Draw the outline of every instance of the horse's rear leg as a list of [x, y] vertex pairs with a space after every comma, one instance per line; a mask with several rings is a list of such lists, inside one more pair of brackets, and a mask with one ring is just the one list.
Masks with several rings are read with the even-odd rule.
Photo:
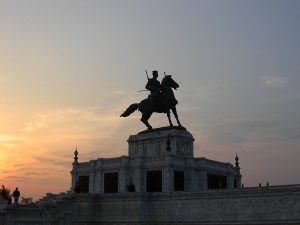
[[146, 112], [142, 113], [142, 116], [140, 120], [146, 125], [149, 130], [152, 129], [153, 129], [151, 125], [148, 123], [148, 119], [151, 117], [152, 113], [153, 112]]
[[173, 126], [171, 119], [170, 113], [170, 109], [167, 113], [167, 115], [169, 122], [170, 126]]
[[179, 120], [177, 112], [176, 107], [172, 107], [171, 109], [176, 119], [178, 126], [182, 127], [180, 126], [182, 126]]

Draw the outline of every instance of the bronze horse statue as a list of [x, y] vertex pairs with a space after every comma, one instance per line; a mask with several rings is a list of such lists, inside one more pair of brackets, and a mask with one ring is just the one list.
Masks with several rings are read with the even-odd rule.
[[134, 111], [139, 110], [142, 114], [142, 116], [140, 120], [146, 125], [148, 129], [152, 129], [152, 127], [148, 122], [148, 120], [154, 112], [159, 113], [166, 113], [169, 121], [170, 126], [173, 126], [170, 116], [170, 110], [172, 111], [174, 116], [175, 116], [178, 126], [182, 126], [178, 118], [178, 116], [176, 108], [176, 104], [178, 103], [174, 95], [172, 88], [176, 89], [180, 86], [172, 79], [171, 75], [165, 75], [161, 83], [161, 92], [155, 101], [155, 104], [153, 104], [152, 100], [148, 98], [143, 100], [139, 103], [135, 103], [130, 105], [120, 117], [127, 117], [133, 113]]

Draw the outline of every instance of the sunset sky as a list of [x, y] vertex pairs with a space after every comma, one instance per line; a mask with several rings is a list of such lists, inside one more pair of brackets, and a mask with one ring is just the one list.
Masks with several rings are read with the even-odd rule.
[[[260, 181], [264, 186], [267, 181], [272, 185], [300, 183], [300, 1], [294, 0], [235, 1], [231, 0], [150, 0], [112, 0], [102, 1], [98, 0], [78, 1], [0, 0], [0, 183], [11, 189], [19, 187], [22, 196], [40, 198], [47, 192], [59, 193], [70, 189], [70, 173], [74, 149], [78, 146], [80, 162], [102, 157], [116, 157], [127, 154], [127, 140], [129, 135], [137, 133], [146, 128], [139, 120], [141, 114], [137, 112], [127, 118], [119, 118], [120, 114], [132, 103], [138, 102], [147, 97], [148, 92], [139, 92], [146, 84], [145, 70], [158, 70], [160, 81], [164, 72], [172, 75], [181, 87], [174, 93], [179, 101], [178, 112], [182, 123], [195, 137], [195, 156], [233, 163], [236, 152], [240, 158], [242, 181], [245, 186], [257, 186]], [[163, 114], [156, 114], [149, 120], [153, 127], [168, 126], [167, 117]]]

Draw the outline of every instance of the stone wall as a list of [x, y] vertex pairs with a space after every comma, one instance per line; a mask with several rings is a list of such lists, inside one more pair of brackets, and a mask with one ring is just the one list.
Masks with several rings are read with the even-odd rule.
[[[218, 190], [195, 192], [152, 193], [94, 194], [84, 194], [70, 195], [63, 200], [51, 206], [52, 216], [56, 214], [56, 219], [63, 218], [65, 222], [61, 224], [68, 225], [120, 224], [148, 224], [165, 224], [208, 224], [212, 225], [223, 224], [239, 225], [254, 224], [300, 224], [300, 186], [280, 186], [276, 187], [251, 188], [227, 190]], [[55, 220], [57, 221], [51, 224], [60, 224], [59, 220]], [[45, 220], [49, 221], [55, 219], [50, 217]]]
[[39, 206], [35, 205], [27, 206], [8, 206], [0, 207], [0, 225], [171, 225], [257, 225], [281, 225], [296, 224], [300, 225], [300, 185], [290, 185], [288, 186], [279, 186], [225, 190], [218, 190], [191, 192], [151, 193], [129, 193], [107, 194], [66, 194], [57, 198], [40, 203]]
[[44, 223], [44, 209], [40, 208], [35, 204], [30, 204], [32, 205], [7, 205], [2, 207], [0, 211], [0, 225], [43, 225]]

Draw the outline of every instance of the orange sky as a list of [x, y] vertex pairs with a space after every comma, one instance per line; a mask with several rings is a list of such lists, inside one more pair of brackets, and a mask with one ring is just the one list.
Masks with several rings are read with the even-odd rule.
[[[195, 156], [202, 156], [215, 160], [234, 163], [234, 157], [238, 152], [244, 186], [255, 186], [259, 183], [282, 184], [300, 183], [300, 104], [300, 63], [299, 1], [238, 1], [133, 1], [37, 1], [33, 0], [23, 1], [2, 0], [0, 7], [0, 182], [12, 190], [18, 186], [22, 196], [40, 198], [47, 192], [64, 192], [70, 188], [70, 173], [74, 150], [77, 144], [80, 162], [102, 157], [116, 157], [127, 154], [127, 140], [129, 135], [138, 133], [146, 127], [139, 121], [140, 115], [138, 111], [128, 118], [119, 118], [120, 114], [132, 103], [138, 102], [147, 97], [148, 92], [137, 92], [143, 89], [147, 80], [144, 71], [158, 70], [160, 81], [164, 72], [173, 75], [174, 79], [180, 86], [175, 95], [179, 102], [178, 111], [182, 123], [195, 137]], [[166, 126], [168, 122], [165, 115], [154, 115], [150, 120], [153, 127]]]

